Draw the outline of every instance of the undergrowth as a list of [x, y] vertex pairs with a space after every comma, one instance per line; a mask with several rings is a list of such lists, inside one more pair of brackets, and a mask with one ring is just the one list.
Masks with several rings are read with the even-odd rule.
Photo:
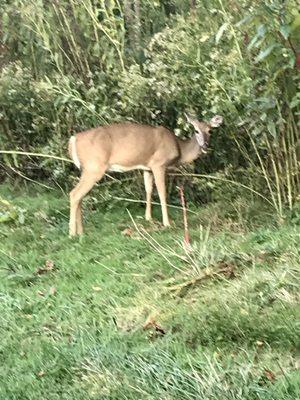
[[[59, 191], [47, 192], [35, 187], [13, 189], [2, 185], [0, 196], [14, 206], [13, 216], [1, 223], [0, 242], [1, 290], [0, 399], [32, 400], [45, 398], [49, 400], [100, 399], [300, 399], [299, 358], [299, 288], [300, 242], [299, 227], [288, 218], [281, 225], [258, 204], [241, 205], [241, 198], [230, 204], [214, 203], [195, 210], [189, 217], [193, 251], [188, 253], [182, 246], [182, 224], [180, 210], [171, 210], [173, 225], [169, 230], [162, 229], [157, 223], [147, 223], [142, 219], [143, 207], [127, 204], [128, 209], [144, 236], [139, 236], [122, 204], [106, 209], [88, 199], [85, 203], [86, 233], [82, 238], [69, 239], [67, 235], [68, 219], [67, 198]], [[196, 280], [183, 291], [173, 291], [172, 286], [181, 285], [203, 275], [205, 279]], [[250, 217], [255, 210], [255, 218]]]

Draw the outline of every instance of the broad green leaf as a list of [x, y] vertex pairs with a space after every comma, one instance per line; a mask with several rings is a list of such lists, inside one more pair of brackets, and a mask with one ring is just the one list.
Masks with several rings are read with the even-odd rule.
[[262, 113], [260, 116], [261, 121], [265, 121], [267, 117], [267, 114], [266, 113]]
[[295, 18], [291, 25], [291, 31], [293, 31], [300, 27], [300, 14], [298, 14]]
[[264, 36], [266, 32], [266, 28], [264, 24], [261, 24], [257, 29], [257, 33], [260, 37]]
[[18, 222], [21, 224], [24, 224], [25, 220], [24, 210], [19, 210], [18, 218]]
[[300, 103], [300, 93], [298, 96], [298, 94], [294, 96], [289, 105], [291, 109], [297, 107]]
[[276, 49], [277, 45], [278, 44], [272, 44], [272, 45], [262, 50], [261, 51], [258, 55], [255, 60], [255, 63], [257, 63], [261, 61], [271, 54], [275, 47]]
[[216, 44], [218, 44], [223, 34], [227, 28], [228, 27], [228, 23], [224, 23], [219, 29], [216, 35], [215, 41], [216, 39]]
[[267, 110], [275, 107], [276, 105], [276, 100], [273, 98], [275, 97], [259, 97], [255, 99], [255, 102], [258, 103], [258, 107], [263, 110]]
[[10, 221], [8, 220], [16, 219], [18, 215], [17, 211], [9, 202], [4, 199], [0, 198], [0, 223]]
[[269, 121], [267, 126], [269, 133], [274, 137], [272, 138], [276, 138], [277, 134], [275, 123], [273, 121]]
[[249, 49], [247, 50], [251, 50], [251, 49], [256, 43], [260, 38], [258, 35], [255, 35], [251, 40], [247, 48]]
[[243, 25], [253, 19], [253, 16], [247, 15], [249, 16], [244, 17], [242, 20], [238, 21], [235, 25], [237, 27], [239, 27]]
[[17, 156], [16, 154], [12, 154], [13, 162], [14, 162], [14, 166], [17, 168], [19, 168], [19, 166]]
[[261, 40], [264, 37], [266, 32], [267, 32], [266, 28], [264, 24], [258, 25], [256, 35], [253, 37], [248, 46], [248, 50], [251, 50], [252, 47], [257, 44], [257, 43], [260, 39], [260, 44], [261, 42], [260, 38]]
[[291, 31], [291, 27], [288, 25], [282, 25], [279, 30], [280, 30], [280, 32], [285, 39], [288, 39], [289, 35]]
[[260, 38], [255, 44], [254, 47], [256, 48], [260, 48], [265, 39], [265, 37]]

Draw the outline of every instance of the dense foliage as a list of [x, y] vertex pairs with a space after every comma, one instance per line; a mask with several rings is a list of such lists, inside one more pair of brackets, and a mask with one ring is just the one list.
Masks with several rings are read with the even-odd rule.
[[[235, 179], [241, 179], [246, 169], [247, 185], [260, 185], [280, 215], [285, 205], [292, 208], [300, 191], [299, 158], [299, 120], [300, 96], [299, 91], [300, 15], [297, 9], [297, 1], [217, 0], [208, 1], [168, 0], [161, 1], [119, 0], [48, 1], [44, 0], [5, 0], [0, 7], [1, 16], [0, 29], [2, 38], [0, 58], [0, 148], [5, 149], [22, 149], [65, 156], [67, 138], [75, 131], [119, 120], [128, 119], [155, 124], [162, 124], [176, 131], [178, 135], [189, 134], [183, 115], [185, 110], [204, 118], [216, 113], [224, 115], [226, 124], [212, 139], [213, 152], [200, 167], [208, 170], [235, 174]], [[61, 178], [65, 176], [65, 165], [47, 160], [28, 173], [37, 177], [43, 165], [42, 176]], [[24, 159], [5, 156], [2, 163], [18, 168], [24, 167]]]

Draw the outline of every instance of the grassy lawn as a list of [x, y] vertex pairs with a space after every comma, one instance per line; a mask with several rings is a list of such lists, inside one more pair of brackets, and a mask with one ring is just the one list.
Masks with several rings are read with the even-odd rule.
[[200, 207], [189, 217], [194, 251], [186, 254], [180, 244], [183, 236], [181, 212], [172, 210], [173, 228], [165, 230], [138, 217], [143, 215], [143, 207], [128, 205], [129, 210], [142, 232], [143, 238], [134, 229], [129, 215], [121, 204], [108, 209], [89, 201], [85, 201], [86, 233], [82, 238], [68, 239], [68, 200], [58, 191], [42, 191], [33, 186], [28, 189], [19, 189], [2, 186], [0, 196], [25, 211], [24, 216], [0, 224], [1, 310], [0, 317], [0, 400], [9, 400], [172, 399], [300, 399], [299, 345], [300, 325], [299, 289], [300, 243], [300, 227], [287, 221], [279, 225], [257, 205], [230, 213], [221, 203]]

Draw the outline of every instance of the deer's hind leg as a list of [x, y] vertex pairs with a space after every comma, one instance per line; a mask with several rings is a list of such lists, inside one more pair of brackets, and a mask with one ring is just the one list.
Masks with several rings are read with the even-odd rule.
[[82, 214], [82, 200], [81, 200], [78, 205], [76, 213], [76, 234], [80, 235], [83, 234]]
[[75, 187], [70, 193], [70, 212], [69, 231], [69, 235], [72, 236], [83, 233], [82, 217], [81, 208], [81, 203], [83, 198], [102, 177], [104, 174], [107, 166], [103, 166], [89, 170], [85, 169], [83, 172], [78, 184]]

